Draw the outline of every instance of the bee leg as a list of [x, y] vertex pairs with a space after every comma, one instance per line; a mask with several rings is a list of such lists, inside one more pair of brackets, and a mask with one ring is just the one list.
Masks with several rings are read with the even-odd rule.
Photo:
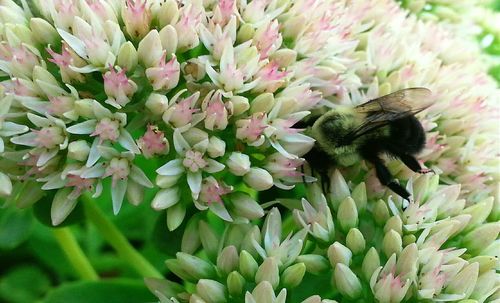
[[397, 155], [405, 165], [413, 171], [419, 173], [424, 174], [432, 172], [434, 173], [435, 172], [431, 169], [423, 168], [415, 157], [411, 155], [405, 154], [401, 155]]
[[377, 177], [381, 183], [389, 188], [404, 199], [408, 201], [411, 195], [406, 189], [399, 184], [399, 183], [392, 175], [381, 159], [377, 157], [368, 159], [375, 167]]

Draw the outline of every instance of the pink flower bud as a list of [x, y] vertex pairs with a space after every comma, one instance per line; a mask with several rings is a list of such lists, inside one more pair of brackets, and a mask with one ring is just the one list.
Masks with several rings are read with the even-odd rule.
[[218, 92], [212, 93], [207, 95], [203, 101], [202, 106], [202, 110], [206, 113], [205, 120], [205, 128], [209, 130], [215, 130], [213, 129], [221, 130], [225, 129], [228, 123], [228, 113], [224, 103], [222, 100], [222, 95]]
[[137, 143], [143, 154], [146, 158], [150, 158], [156, 154], [164, 154], [168, 153], [169, 149], [169, 144], [162, 131], [159, 131], [158, 127], [153, 125], [148, 125], [147, 131], [137, 142]]
[[152, 85], [154, 90], [161, 90], [159, 89], [169, 90], [177, 86], [179, 80], [180, 74], [180, 65], [175, 56], [173, 56], [171, 60], [165, 63], [166, 52], [164, 52], [160, 60], [156, 66], [149, 67], [146, 71], [146, 75]]
[[119, 131], [120, 126], [118, 120], [113, 120], [109, 118], [102, 118], [97, 124], [93, 133], [91, 133], [91, 136], [100, 136], [100, 140], [101, 144], [104, 140], [109, 140], [113, 142], [115, 142], [118, 138], [120, 134], [120, 129]]
[[263, 113], [256, 113], [249, 118], [251, 119], [243, 119], [236, 121], [237, 129], [236, 133], [236, 137], [240, 140], [250, 143], [254, 143], [258, 140], [263, 140], [262, 135], [267, 126], [265, 121], [267, 116]]
[[215, 203], [222, 203], [221, 195], [222, 196], [232, 191], [231, 187], [225, 185], [224, 183], [216, 181], [213, 177], [208, 177], [210, 178], [205, 178], [202, 182], [201, 190], [199, 198], [200, 201], [208, 204]]
[[125, 26], [127, 32], [132, 38], [136, 39], [144, 37], [148, 33], [152, 17], [150, 6], [146, 0], [128, 0], [122, 5], [122, 9], [121, 13]]
[[105, 102], [119, 109], [129, 103], [130, 99], [137, 89], [137, 85], [131, 80], [126, 76], [124, 69], [117, 71], [110, 65], [110, 70], [104, 74], [103, 78], [104, 80], [104, 88], [108, 98]]

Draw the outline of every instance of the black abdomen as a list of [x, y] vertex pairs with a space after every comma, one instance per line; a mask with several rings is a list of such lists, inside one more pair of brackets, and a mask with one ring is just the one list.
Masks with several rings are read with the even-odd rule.
[[413, 116], [409, 116], [404, 118], [396, 120], [390, 123], [389, 130], [389, 138], [387, 138], [387, 152], [394, 154], [401, 154], [402, 151], [406, 154], [414, 155], [420, 152], [424, 148], [426, 141], [425, 132], [420, 122]]

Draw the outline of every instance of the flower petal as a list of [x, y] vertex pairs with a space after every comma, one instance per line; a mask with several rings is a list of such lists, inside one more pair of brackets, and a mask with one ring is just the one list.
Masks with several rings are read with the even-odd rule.
[[73, 35], [63, 30], [58, 28], [57, 30], [60, 35], [64, 40], [80, 57], [84, 58], [88, 58], [87, 52], [86, 52], [85, 48], [85, 44], [80, 39]]
[[123, 147], [132, 152], [136, 154], [140, 154], [140, 151], [129, 132], [122, 128], [120, 131], [120, 135], [118, 139], [118, 141]]
[[89, 155], [86, 164], [87, 167], [91, 167], [93, 165], [98, 161], [101, 156], [100, 152], [98, 148], [99, 144], [99, 138], [95, 138], [89, 152]]
[[183, 173], [185, 169], [182, 165], [182, 163], [181, 159], [175, 159], [168, 162], [156, 170], [156, 171], [159, 175], [168, 176], [174, 176], [179, 175]]
[[67, 132], [74, 134], [91, 134], [95, 129], [97, 122], [98, 121], [91, 119], [93, 120], [88, 120], [84, 122], [76, 124], [67, 128]]
[[115, 185], [112, 189], [111, 194], [112, 196], [113, 212], [116, 216], [117, 215], [121, 208], [126, 191], [127, 187], [128, 179], [123, 179], [125, 180], [118, 180]]
[[224, 220], [230, 222], [234, 221], [223, 203], [210, 203], [209, 208], [209, 209], [219, 217]]
[[208, 165], [203, 170], [209, 173], [216, 173], [221, 171], [224, 169], [225, 165], [215, 160], [211, 159], [207, 159], [207, 163]]
[[201, 172], [199, 171], [195, 173], [188, 171], [187, 174], [187, 181], [190, 188], [191, 189], [193, 198], [196, 200], [201, 190], [202, 176]]
[[180, 197], [179, 190], [176, 186], [172, 188], [164, 189], [159, 191], [153, 199], [151, 203], [151, 207], [156, 210], [159, 210], [166, 209], [174, 205], [179, 201]]
[[153, 184], [151, 182], [148, 178], [140, 168], [134, 165], [132, 165], [130, 175], [129, 175], [132, 180], [141, 185], [145, 187], [152, 188], [153, 188]]
[[35, 133], [31, 132], [20, 136], [19, 136], [11, 138], [10, 141], [15, 144], [29, 146], [33, 147], [37, 146], [37, 144], [34, 140], [38, 137], [37, 136]]
[[66, 218], [76, 206], [78, 200], [71, 195], [72, 188], [65, 188], [58, 191], [55, 195], [53, 201], [51, 205], [51, 221], [54, 226], [58, 225], [63, 222]]

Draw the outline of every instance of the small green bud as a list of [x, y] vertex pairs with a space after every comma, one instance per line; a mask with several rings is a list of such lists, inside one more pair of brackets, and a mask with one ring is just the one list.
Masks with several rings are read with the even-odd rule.
[[270, 111], [273, 107], [275, 102], [273, 93], [263, 93], [258, 96], [251, 102], [250, 111], [251, 114], [262, 112], [266, 113]]
[[402, 248], [402, 239], [400, 235], [395, 231], [394, 230], [390, 230], [390, 231], [386, 233], [383, 239], [382, 246], [384, 252], [387, 257], [389, 257], [394, 253], [398, 255], [401, 252]]
[[463, 245], [468, 248], [470, 252], [474, 253], [479, 251], [488, 246], [495, 241], [498, 237], [500, 230], [500, 222], [495, 222], [491, 223], [487, 223], [480, 226], [476, 228], [467, 234], [463, 239]]
[[301, 283], [305, 273], [306, 269], [306, 265], [303, 263], [297, 263], [285, 269], [282, 275], [282, 282], [284, 287], [289, 288], [293, 288], [297, 286]]
[[280, 68], [285, 68], [291, 65], [296, 62], [297, 56], [297, 52], [294, 50], [284, 48], [286, 49], [282, 49], [276, 50], [272, 55], [271, 53], [270, 59], [272, 60], [278, 64]]
[[479, 272], [482, 273], [495, 269], [498, 259], [492, 256], [478, 256], [468, 260], [470, 264], [475, 262], [479, 263]]
[[335, 210], [337, 210], [341, 202], [345, 200], [346, 198], [350, 196], [350, 191], [346, 181], [345, 180], [341, 173], [337, 170], [335, 170], [330, 180], [331, 199], [333, 208]]
[[178, 20], [180, 15], [178, 6], [175, 0], [165, 0], [158, 10], [157, 17], [160, 28], [164, 27], [169, 24], [175, 24]]
[[470, 296], [475, 287], [479, 272], [479, 263], [471, 263], [465, 267], [456, 275], [452, 278], [445, 290], [446, 293], [457, 293], [464, 294], [466, 299]]
[[362, 183], [358, 184], [354, 189], [351, 196], [355, 202], [357, 207], [358, 212], [361, 213], [366, 209], [367, 201], [366, 185], [363, 181]]
[[176, 29], [171, 25], [167, 25], [160, 30], [159, 34], [162, 46], [162, 47], [165, 51], [167, 55], [173, 54], [176, 52], [178, 43], [178, 38]]
[[337, 218], [339, 222], [341, 227], [344, 231], [348, 231], [348, 230], [357, 226], [358, 224], [358, 214], [356, 205], [354, 201], [351, 197], [346, 197], [340, 204], [338, 209]]
[[219, 240], [217, 236], [210, 226], [203, 220], [200, 220], [198, 228], [201, 241], [203, 247], [205, 251], [211, 260], [216, 260], [217, 254], [218, 254], [218, 250]]
[[377, 224], [379, 225], [383, 225], [389, 218], [390, 217], [389, 210], [386, 204], [383, 200], [378, 200], [375, 204], [373, 211], [374, 218]]
[[268, 281], [272, 285], [274, 290], [278, 285], [280, 280], [279, 273], [278, 263], [274, 257], [267, 257], [264, 261], [259, 267], [255, 275], [255, 283], [259, 283], [263, 281]]
[[394, 216], [390, 218], [389, 218], [384, 227], [384, 232], [386, 233], [392, 230], [396, 231], [398, 234], [402, 235], [402, 227], [403, 223], [400, 217], [398, 216]]
[[[58, 225], [63, 222], [75, 207], [79, 199], [69, 199], [68, 197], [72, 190], [73, 189], [67, 187], [58, 190], [55, 195], [53, 201], [51, 205], [51, 217], [52, 225], [54, 226]], [[0, 173], [0, 177], [5, 174]]]
[[195, 283], [197, 279], [196, 279], [187, 272], [180, 263], [179, 260], [175, 259], [169, 259], [165, 261], [167, 268], [177, 276], [184, 280]]
[[416, 278], [419, 262], [418, 264], [418, 250], [417, 245], [414, 243], [409, 245], [404, 248], [399, 256], [397, 263], [397, 269], [398, 273], [402, 274], [401, 280], [405, 281], [404, 280], [408, 279], [413, 280]]
[[251, 220], [258, 219], [264, 216], [264, 211], [260, 204], [258, 203], [248, 195], [240, 192], [238, 192], [231, 195], [231, 200], [233, 204], [235, 213], [240, 216]]
[[240, 271], [243, 276], [248, 280], [252, 281], [255, 279], [255, 275], [258, 269], [258, 264], [251, 254], [244, 250], [243, 249], [240, 253], [239, 266]]
[[117, 64], [121, 67], [127, 71], [133, 71], [137, 65], [138, 63], [138, 56], [137, 51], [134, 46], [130, 41], [126, 41], [128, 42], [123, 43], [120, 48], [118, 53], [117, 60]]
[[375, 271], [376, 269], [380, 267], [380, 259], [377, 250], [373, 247], [371, 247], [366, 254], [363, 260], [362, 265], [362, 270], [364, 277], [366, 281], [370, 281], [371, 277]]
[[176, 253], [176, 257], [183, 269], [185, 271], [191, 276], [198, 280], [204, 278], [212, 278], [216, 276], [215, 270], [212, 264], [200, 258], [181, 252]]
[[79, 161], [84, 161], [86, 160], [88, 156], [90, 151], [90, 147], [88, 143], [84, 140], [78, 140], [76, 141], [72, 141], [68, 146], [68, 152], [67, 156], [69, 159], [73, 159]]
[[245, 283], [245, 279], [244, 278], [241, 274], [236, 271], [230, 272], [227, 278], [227, 286], [229, 294], [233, 296], [239, 296], [242, 294]]
[[[5, 197], [7, 197], [11, 195], [13, 188], [12, 183], [8, 175], [4, 174], [5, 173], [0, 172], [0, 196]], [[52, 224], [55, 225], [57, 224]]]
[[187, 223], [182, 237], [181, 246], [181, 251], [188, 254], [192, 254], [198, 249], [201, 244], [200, 237], [198, 231], [198, 225], [200, 221], [200, 217], [195, 215], [191, 217]]
[[364, 238], [362, 233], [356, 228], [351, 228], [346, 237], [346, 244], [349, 249], [355, 254], [358, 254], [363, 252], [365, 248], [366, 242]]
[[227, 274], [237, 269], [239, 262], [239, 258], [238, 253], [236, 247], [231, 245], [232, 246], [225, 247], [221, 252], [217, 258], [217, 266], [221, 271], [222, 273]]
[[154, 66], [159, 61], [162, 56], [163, 52], [161, 41], [159, 34], [157, 30], [151, 30], [139, 43], [137, 53], [139, 62], [142, 63], [144, 67], [148, 68]]
[[297, 262], [299, 262], [304, 263], [306, 267], [306, 271], [312, 274], [316, 274], [317, 275], [322, 273], [329, 269], [330, 265], [327, 259], [324, 257], [320, 255], [314, 254], [304, 254], [306, 255], [301, 255], [296, 258]]
[[196, 288], [196, 293], [204, 300], [208, 303], [220, 303], [227, 302], [226, 297], [226, 290], [223, 284], [213, 280], [202, 279], [197, 282]]
[[273, 186], [273, 178], [270, 173], [266, 170], [262, 168], [256, 167], [252, 167], [249, 172], [244, 175], [243, 179], [246, 184], [257, 191], [261, 191], [269, 189]]
[[167, 226], [170, 231], [172, 231], [179, 227], [182, 223], [186, 214], [186, 208], [183, 203], [178, 203], [173, 206], [167, 209]]
[[60, 39], [59, 35], [55, 29], [50, 23], [45, 20], [41, 18], [30, 18], [30, 28], [32, 32], [32, 36], [34, 40], [43, 45], [54, 44]]
[[334, 275], [335, 285], [342, 295], [349, 297], [351, 299], [357, 299], [361, 294], [362, 290], [362, 286], [360, 281], [357, 276], [353, 273], [349, 267], [339, 262], [335, 267]]
[[352, 256], [352, 252], [346, 247], [340, 243], [339, 242], [335, 242], [328, 248], [328, 252], [327, 252], [330, 263], [334, 268], [337, 263], [340, 263], [344, 264], [348, 266], [350, 263]]
[[486, 199], [467, 208], [462, 211], [462, 214], [467, 214], [471, 215], [471, 218], [467, 225], [467, 230], [473, 229], [473, 228], [482, 223], [487, 219], [493, 208], [494, 198], [490, 197]]
[[241, 43], [252, 39], [254, 35], [255, 31], [255, 30], [251, 24], [247, 23], [243, 23], [239, 28], [237, 35], [237, 41]]
[[248, 100], [246, 97], [240, 96], [232, 96], [229, 101], [232, 105], [233, 113], [234, 116], [237, 116], [245, 112], [250, 109], [250, 105]]
[[415, 235], [411, 234], [407, 235], [405, 235], [402, 240], [403, 240], [403, 245], [405, 246], [416, 242], [416, 238]]

